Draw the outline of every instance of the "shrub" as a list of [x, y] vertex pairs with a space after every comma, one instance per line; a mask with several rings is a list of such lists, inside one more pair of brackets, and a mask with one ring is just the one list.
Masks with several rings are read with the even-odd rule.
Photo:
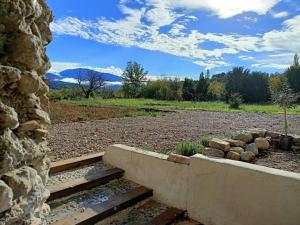
[[197, 144], [193, 144], [189, 142], [183, 142], [176, 145], [176, 153], [180, 155], [187, 156], [189, 156], [188, 157], [202, 152], [204, 148], [202, 145]]
[[242, 103], [242, 97], [239, 95], [241, 94], [235, 93], [231, 95], [229, 99], [229, 103], [228, 101], [230, 108], [236, 109], [240, 109], [239, 108]]

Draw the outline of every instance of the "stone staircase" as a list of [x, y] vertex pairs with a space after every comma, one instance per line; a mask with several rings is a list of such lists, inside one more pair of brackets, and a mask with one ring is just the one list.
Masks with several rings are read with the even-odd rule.
[[48, 183], [48, 188], [51, 193], [47, 203], [51, 206], [51, 214], [46, 218], [47, 224], [60, 225], [85, 225], [83, 224], [112, 225], [165, 225], [169, 224], [188, 225], [200, 224], [185, 219], [185, 212], [175, 208], [167, 206], [152, 199], [153, 191], [147, 188], [123, 178], [124, 172], [123, 170], [106, 165], [102, 161], [102, 153], [87, 156], [56, 162], [51, 165], [50, 176]]

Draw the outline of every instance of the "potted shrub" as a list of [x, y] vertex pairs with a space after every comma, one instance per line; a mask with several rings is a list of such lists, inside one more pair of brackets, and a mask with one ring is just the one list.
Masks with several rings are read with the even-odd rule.
[[278, 106], [283, 109], [284, 117], [284, 135], [281, 135], [279, 139], [279, 149], [285, 150], [289, 150], [291, 149], [292, 141], [292, 137], [288, 135], [288, 126], [287, 113], [288, 109], [293, 108], [296, 106], [297, 98], [298, 100], [299, 95], [294, 93], [290, 88], [288, 84], [285, 82], [282, 87], [281, 91], [277, 94], [273, 96], [275, 104], [276, 104], [280, 105]]

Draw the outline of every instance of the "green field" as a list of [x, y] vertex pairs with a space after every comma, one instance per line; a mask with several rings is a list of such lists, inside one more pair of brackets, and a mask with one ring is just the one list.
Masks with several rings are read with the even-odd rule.
[[[278, 106], [269, 104], [245, 104], [241, 105], [240, 109], [230, 109], [228, 105], [223, 102], [193, 102], [183, 101], [179, 102], [175, 101], [163, 101], [148, 99], [84, 99], [80, 100], [74, 100], [62, 101], [65, 103], [69, 103], [78, 105], [91, 106], [123, 106], [137, 108], [148, 108], [166, 110], [200, 110], [204, 111], [225, 112], [242, 112], [265, 113], [282, 113], [282, 110]], [[296, 106], [298, 107], [289, 110], [289, 114], [300, 114], [300, 105]]]

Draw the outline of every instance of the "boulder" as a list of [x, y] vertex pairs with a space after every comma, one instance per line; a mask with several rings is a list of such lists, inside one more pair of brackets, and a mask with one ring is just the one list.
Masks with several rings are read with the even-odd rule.
[[14, 129], [18, 127], [19, 125], [18, 116], [14, 108], [7, 106], [1, 102], [0, 103], [0, 129], [11, 128], [9, 129]]
[[43, 129], [37, 129], [33, 131], [34, 135], [34, 138], [38, 140], [46, 140], [46, 139], [48, 135], [48, 131]]
[[31, 113], [31, 118], [34, 119], [39, 120], [41, 123], [46, 124], [50, 124], [51, 122], [49, 116], [50, 115], [46, 112], [42, 110], [38, 109], [33, 109]]
[[230, 144], [228, 142], [215, 138], [214, 138], [209, 142], [209, 146], [212, 148], [220, 149], [221, 150], [225, 152], [228, 152], [230, 148]]
[[250, 151], [246, 151], [245, 153], [244, 151], [241, 155], [241, 160], [247, 162], [253, 161], [255, 159], [255, 155], [254, 153]]
[[5, 85], [16, 82], [21, 79], [21, 71], [18, 69], [13, 67], [0, 65], [0, 89], [2, 89]]
[[261, 137], [265, 137], [265, 135], [267, 131], [266, 129], [258, 128], [251, 128], [246, 131], [250, 132], [252, 134], [253, 138]]
[[212, 148], [205, 148], [203, 152], [203, 155], [209, 156], [213, 157], [224, 158], [225, 154], [224, 151], [218, 149]]
[[240, 147], [234, 147], [230, 148], [230, 151], [235, 152], [239, 154], [240, 154], [245, 151], [244, 150], [244, 149]]
[[225, 139], [223, 140], [231, 144], [230, 145], [230, 146], [235, 147], [240, 147], [244, 148], [246, 144], [245, 142], [238, 140], [229, 139]]
[[299, 145], [300, 145], [300, 135], [295, 135], [291, 136], [293, 137], [293, 143]]
[[190, 163], [190, 158], [185, 156], [180, 155], [171, 153], [168, 157], [167, 160], [175, 163], [184, 164], [189, 165]]
[[253, 137], [251, 133], [247, 131], [242, 131], [235, 133], [232, 137], [232, 139], [237, 140], [244, 141], [242, 142], [248, 143], [253, 141]]
[[268, 138], [263, 138], [259, 137], [255, 139], [254, 142], [256, 145], [258, 149], [262, 150], [266, 150], [270, 148], [270, 144], [268, 140], [266, 139]]
[[250, 143], [252, 144], [248, 144], [245, 149], [246, 152], [250, 152], [249, 151], [253, 153], [254, 153], [255, 157], [256, 156], [259, 154], [258, 149], [255, 143]]
[[241, 157], [239, 153], [233, 151], [229, 151], [226, 155], [227, 160], [228, 159], [235, 160], [240, 160], [240, 156]]
[[291, 146], [292, 151], [296, 152], [300, 152], [300, 146], [293, 145], [292, 148]]
[[13, 194], [12, 190], [6, 183], [1, 180], [0, 181], [0, 213], [1, 213], [9, 209], [13, 206]]

